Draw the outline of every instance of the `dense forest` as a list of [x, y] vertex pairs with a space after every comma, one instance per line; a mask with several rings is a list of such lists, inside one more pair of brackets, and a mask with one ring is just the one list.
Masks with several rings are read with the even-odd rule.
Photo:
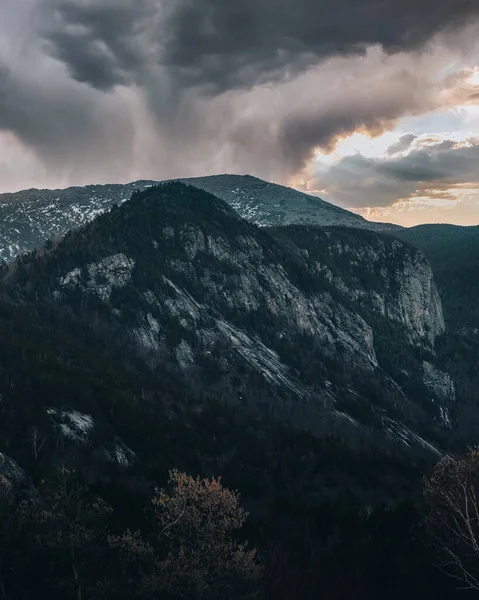
[[[12, 306], [3, 301], [1, 315], [2, 421], [0, 431], [2, 449], [17, 460], [29, 475], [16, 490], [5, 484], [1, 525], [5, 541], [3, 563], [5, 598], [76, 597], [70, 562], [66, 561], [65, 539], [50, 540], [60, 525], [71, 520], [57, 510], [78, 510], [80, 534], [75, 531], [75, 547], [81, 561], [83, 598], [122, 597], [119, 590], [128, 590], [128, 597], [143, 597], [145, 590], [127, 588], [119, 564], [118, 550], [108, 543], [109, 538], [137, 531], [155, 535], [149, 508], [157, 487], [167, 487], [170, 468], [207, 478], [220, 477], [227, 488], [239, 491], [241, 504], [250, 514], [241, 534], [257, 552], [257, 563], [262, 566], [262, 577], [256, 582], [265, 598], [349, 598], [353, 593], [359, 597], [418, 597], [437, 585], [437, 597], [451, 597], [452, 584], [436, 571], [421, 532], [418, 505], [421, 477], [428, 466], [404, 454], [378, 456], [373, 447], [352, 448], [339, 438], [320, 438], [303, 431], [263, 419], [256, 414], [205, 398], [200, 405], [164, 377], [161, 384], [140, 364], [124, 364], [119, 355], [108, 350], [109, 345], [80, 328], [73, 319], [26, 307]], [[65, 438], [59, 424], [45, 416], [44, 405], [60, 411], [69, 404], [95, 416], [96, 427], [90, 440]], [[120, 436], [125, 446], [141, 450], [128, 467], [109, 461], [108, 450]], [[62, 487], [60, 464], [69, 474], [68, 487]], [[383, 576], [376, 576], [380, 564]]]

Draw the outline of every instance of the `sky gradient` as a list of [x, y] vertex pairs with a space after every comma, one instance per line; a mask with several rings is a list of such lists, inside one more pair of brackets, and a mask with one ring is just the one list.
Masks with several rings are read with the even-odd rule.
[[0, 7], [0, 192], [35, 187], [48, 187], [232, 173], [249, 174], [302, 189], [371, 219], [410, 225], [428, 222], [479, 224], [479, 2], [473, 0], [203, 0], [2, 0]]

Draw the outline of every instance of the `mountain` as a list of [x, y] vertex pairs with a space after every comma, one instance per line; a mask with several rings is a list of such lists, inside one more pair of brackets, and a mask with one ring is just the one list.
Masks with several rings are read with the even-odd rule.
[[22, 253], [41, 247], [46, 241], [63, 235], [71, 229], [79, 227], [108, 210], [116, 203], [121, 203], [129, 199], [135, 190], [148, 185], [138, 181], [136, 184], [75, 187], [62, 190], [30, 190], [0, 195], [0, 259], [9, 260]]
[[[454, 592], [431, 566], [426, 552], [413, 535], [421, 518], [413, 505], [423, 476], [443, 453], [465, 447], [464, 421], [472, 425], [471, 440], [477, 433], [477, 409], [467, 392], [478, 388], [470, 361], [476, 350], [448, 334], [430, 265], [421, 251], [392, 237], [358, 228], [303, 225], [259, 227], [240, 217], [228, 203], [200, 189], [177, 182], [148, 188], [53, 242], [0, 267], [0, 474], [2, 489], [21, 490], [19, 512], [0, 502], [5, 548], [0, 576], [11, 597], [77, 598], [62, 546], [52, 546], [49, 505], [59, 508], [55, 477], [61, 464], [76, 475], [74, 523], [80, 533], [81, 581], [88, 585], [84, 598], [131, 598], [122, 560], [110, 543], [119, 534], [145, 557], [142, 536], [152, 533], [151, 492], [167, 485], [168, 468], [206, 477], [222, 477], [224, 485], [240, 491], [242, 504], [251, 512], [247, 532], [265, 566], [260, 598], [393, 598], [454, 598]], [[95, 518], [94, 538], [88, 509], [80, 514], [75, 507], [97, 506], [98, 494], [110, 504], [113, 513]], [[31, 499], [39, 496], [40, 522], [25, 527], [25, 517], [32, 518]]]
[[[154, 185], [154, 181], [138, 181], [130, 184], [120, 185], [101, 185], [69, 188], [64, 190], [29, 190], [11, 194], [0, 194], [0, 259], [9, 260], [20, 254], [42, 246], [46, 241], [63, 235], [68, 231], [83, 225], [109, 209], [115, 204], [121, 204], [130, 198], [134, 190], [142, 190]], [[314, 223], [327, 226], [341, 225], [381, 231], [396, 230], [397, 227], [366, 221], [361, 217], [309, 195], [248, 176], [224, 175], [187, 180], [192, 184], [213, 194], [229, 203], [241, 216], [259, 225], [280, 225], [296, 223]]]
[[4, 267], [4, 283], [17, 300], [48, 303], [56, 309], [71, 309], [87, 326], [104, 331], [151, 367], [165, 367], [175, 381], [187, 383], [190, 396], [203, 395], [258, 411], [263, 417], [295, 424], [318, 435], [334, 432], [349, 439], [376, 436], [378, 445], [402, 444], [420, 453], [438, 454], [436, 447], [451, 424], [450, 412], [455, 403], [454, 381], [438, 366], [434, 345], [445, 329], [441, 306], [430, 267], [422, 254], [396, 240], [367, 231], [339, 227], [325, 228], [299, 225], [261, 229], [243, 219], [225, 202], [199, 189], [176, 182], [135, 193], [132, 199], [65, 237], [44, 253], [34, 253]]
[[477, 335], [479, 334], [479, 306], [477, 300], [479, 296], [479, 227], [465, 227], [440, 224], [436, 225], [423, 225], [394, 232], [395, 236], [412, 244], [421, 250], [427, 257], [431, 263], [443, 303], [446, 320], [451, 329]]
[[232, 206], [242, 217], [260, 226], [268, 226], [298, 224], [314, 224], [324, 226], [344, 226], [377, 231], [395, 231], [401, 227], [389, 224], [371, 222], [358, 215], [331, 204], [317, 197], [297, 191], [291, 188], [267, 182], [249, 175], [241, 176], [228, 174], [199, 178], [182, 179], [184, 183], [200, 188], [222, 199]]

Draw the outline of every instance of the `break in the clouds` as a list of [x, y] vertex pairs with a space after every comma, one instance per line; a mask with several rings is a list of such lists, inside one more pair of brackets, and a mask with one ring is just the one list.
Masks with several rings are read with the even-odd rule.
[[[374, 136], [395, 128], [402, 119], [479, 102], [476, 85], [469, 78], [476, 57], [479, 5], [475, 0], [418, 0], [414, 3], [399, 0], [242, 0], [3, 0], [0, 8], [0, 185], [3, 189], [133, 179], [138, 177], [163, 178], [224, 172], [246, 172], [285, 183], [309, 169], [317, 149], [332, 153], [339, 142], [356, 132]], [[378, 181], [376, 189], [385, 194], [381, 206], [389, 205], [402, 182], [399, 175], [385, 174], [377, 164], [359, 165], [357, 156], [327, 173], [330, 189], [341, 190], [340, 202], [347, 198], [353, 207], [365, 204], [352, 196], [354, 171], [366, 168]], [[387, 152], [389, 167], [418, 140], [406, 134], [393, 142]]]
[[345, 157], [318, 175], [313, 185], [328, 190], [328, 194], [344, 206], [351, 208], [380, 207], [391, 205], [400, 200], [429, 195], [453, 198], [452, 192], [462, 187], [478, 187], [479, 137], [464, 140], [459, 142], [434, 136], [403, 136], [395, 146], [394, 152], [388, 151], [389, 156], [381, 157], [366, 157], [359, 153]]

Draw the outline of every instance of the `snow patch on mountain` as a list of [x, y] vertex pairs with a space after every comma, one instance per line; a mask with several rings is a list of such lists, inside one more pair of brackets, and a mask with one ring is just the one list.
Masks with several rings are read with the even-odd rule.
[[[10, 261], [20, 254], [39, 248], [47, 241], [62, 237], [70, 230], [83, 226], [106, 212], [130, 199], [135, 190], [144, 190], [160, 182], [148, 181], [139, 181], [128, 184], [106, 185], [96, 185], [69, 188], [64, 190], [39, 190], [35, 189], [0, 195], [0, 260]], [[224, 175], [184, 180], [184, 182], [214, 194], [229, 204], [240, 216], [260, 226], [313, 223], [324, 226], [345, 226], [382, 231], [399, 229], [393, 225], [370, 222], [355, 214], [328, 203], [318, 198], [287, 187], [280, 186], [249, 176]], [[162, 231], [165, 236], [174, 235], [174, 230], [166, 228]], [[190, 251], [195, 252], [194, 240]], [[200, 240], [196, 250], [202, 249]]]
[[365, 229], [374, 229], [379, 231], [394, 230], [398, 226], [370, 222], [355, 214], [326, 202], [318, 197], [307, 194], [291, 188], [274, 184], [248, 175], [242, 176], [225, 174], [201, 178], [182, 179], [184, 183], [200, 188], [220, 198], [226, 202], [244, 218], [260, 226], [313, 223], [324, 226], [347, 226]]

